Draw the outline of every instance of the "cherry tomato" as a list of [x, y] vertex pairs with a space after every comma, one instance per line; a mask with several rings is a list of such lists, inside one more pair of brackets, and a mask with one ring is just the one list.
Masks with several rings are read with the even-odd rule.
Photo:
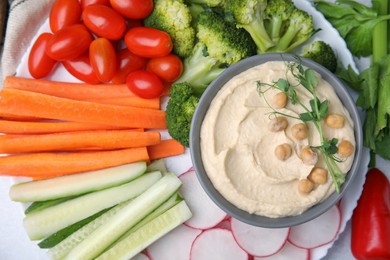
[[51, 33], [42, 33], [37, 39], [34, 43], [29, 54], [28, 61], [28, 68], [30, 73], [32, 77], [37, 78], [42, 78], [50, 74], [51, 71], [53, 70], [57, 63], [57, 61], [49, 57], [45, 52], [48, 41], [51, 39], [52, 35]]
[[153, 98], [159, 97], [164, 90], [164, 86], [161, 80], [154, 74], [145, 70], [139, 70], [132, 72], [127, 76], [126, 83], [131, 92], [142, 98], [148, 99]]
[[123, 16], [127, 18], [134, 19], [142, 19], [147, 17], [152, 12], [154, 4], [153, 5], [153, 0], [110, 0], [111, 5], [114, 10], [115, 10]]
[[103, 5], [90, 5], [85, 8], [82, 14], [82, 18], [85, 26], [95, 34], [102, 37], [112, 40], [117, 40], [123, 37], [127, 29], [126, 23], [123, 17], [111, 8]]
[[110, 0], [81, 0], [80, 5], [81, 5], [81, 9], [84, 10], [87, 6], [95, 4], [99, 4], [107, 6], [110, 6]]
[[110, 41], [104, 38], [96, 38], [91, 44], [89, 50], [89, 54], [91, 65], [96, 74], [97, 78], [102, 82], [108, 82], [112, 79], [116, 72], [116, 55], [115, 50], [112, 45]]
[[169, 55], [163, 57], [155, 58], [150, 59], [147, 65], [147, 70], [152, 72], [161, 78], [163, 81], [168, 82], [172, 82], [179, 78], [183, 70], [183, 64], [180, 58], [177, 56], [173, 54], [167, 54]]
[[85, 52], [85, 53], [75, 59], [63, 61], [62, 63], [67, 71], [72, 75], [78, 79], [84, 82], [92, 84], [96, 84], [100, 83], [100, 81], [97, 77], [91, 65], [89, 57], [89, 52]]
[[136, 70], [145, 69], [148, 60], [145, 58], [139, 56], [132, 53], [127, 49], [123, 49], [117, 53], [117, 69], [116, 73], [112, 79], [112, 83], [117, 84], [121, 84], [126, 82], [127, 75], [131, 72], [135, 71]]
[[67, 26], [60, 30], [54, 33], [47, 45], [46, 54], [53, 59], [61, 61], [73, 59], [84, 53], [88, 48], [93, 39], [89, 31], [81, 24]]
[[49, 21], [50, 27], [52, 32], [55, 32], [65, 27], [66, 26], [76, 24], [80, 22], [81, 14], [81, 7], [78, 0], [56, 0], [53, 5], [50, 11], [49, 17]]
[[128, 49], [133, 53], [143, 57], [149, 58], [162, 57], [168, 55], [172, 51], [173, 45], [172, 41], [169, 35], [165, 32], [154, 28], [144, 27], [136, 27], [129, 30], [125, 35], [124, 41]]

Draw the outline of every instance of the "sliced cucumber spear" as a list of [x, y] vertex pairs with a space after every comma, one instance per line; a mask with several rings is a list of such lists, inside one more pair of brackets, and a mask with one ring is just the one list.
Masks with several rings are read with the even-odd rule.
[[127, 236], [117, 243], [111, 248], [95, 259], [98, 260], [109, 260], [113, 259], [120, 260], [126, 260], [132, 258], [148, 246], [190, 218], [192, 215], [190, 210], [184, 200], [178, 204], [132, 233]]
[[108, 221], [119, 211], [127, 205], [131, 201], [126, 201], [119, 204], [112, 208], [102, 215], [89, 223], [70, 235], [58, 244], [50, 249], [48, 252], [49, 259], [58, 260], [63, 259], [71, 250], [73, 248], [91, 234], [95, 230], [100, 226], [105, 224]]
[[119, 186], [98, 191], [86, 194], [45, 209], [40, 211], [29, 213], [24, 219], [24, 226], [31, 240], [38, 240], [43, 239], [60, 230], [92, 215], [102, 210], [113, 206], [119, 203], [136, 197], [142, 193], [155, 183], [161, 178], [161, 172], [152, 172], [144, 175], [128, 183]]
[[101, 226], [75, 247], [64, 259], [92, 259], [98, 256], [106, 249], [123, 235], [126, 231], [130, 229], [164, 202], [180, 188], [181, 182], [174, 174], [169, 173], [139, 196], [130, 202], [127, 206], [122, 209], [105, 224]]
[[42, 180], [26, 182], [13, 185], [10, 190], [10, 198], [15, 201], [26, 202], [43, 201], [52, 200], [65, 197], [74, 196], [112, 187], [128, 182], [136, 178], [145, 173], [147, 167], [145, 162], [139, 162], [135, 163], [129, 164], [93, 171]]
[[100, 216], [112, 208], [108, 208], [101, 211], [87, 218], [73, 224], [55, 233], [38, 243], [39, 248], [51, 248], [53, 247], [62, 241], [70, 235], [92, 221]]

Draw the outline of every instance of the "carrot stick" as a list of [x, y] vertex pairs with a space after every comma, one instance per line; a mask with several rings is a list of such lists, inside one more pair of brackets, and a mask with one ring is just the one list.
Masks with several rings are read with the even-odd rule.
[[140, 148], [131, 148], [118, 150], [108, 151], [78, 152], [76, 153], [37, 153], [14, 155], [0, 157], [0, 175], [7, 176], [24, 176], [33, 178], [38, 177], [39, 179], [46, 178], [50, 178], [63, 175], [72, 174], [111, 167], [139, 161], [149, 161], [147, 150], [144, 146]]
[[4, 88], [9, 88], [23, 90], [60, 97], [79, 100], [83, 100], [105, 98], [127, 97], [135, 95], [127, 88], [126, 84], [92, 84], [80, 83], [62, 82], [47, 80], [37, 79], [33, 79], [11, 76], [7, 76], [4, 82]]
[[45, 119], [32, 116], [21, 116], [15, 115], [4, 113], [0, 111], [0, 118], [7, 120], [16, 121], [38, 121], [47, 120]]
[[182, 154], [185, 152], [185, 147], [177, 141], [173, 139], [170, 139], [166, 140], [162, 140], [159, 144], [147, 147], [148, 152], [150, 160], [154, 160]]
[[0, 153], [23, 153], [34, 152], [57, 151], [61, 151], [78, 150], [84, 148], [88, 148], [109, 150], [126, 148], [143, 147], [160, 143], [160, 132], [137, 132], [129, 130], [101, 130], [99, 131], [85, 131], [61, 133], [34, 135], [6, 135], [0, 136]]
[[70, 121], [117, 126], [121, 126], [131, 128], [143, 128], [147, 129], [154, 128], [158, 128], [162, 129], [166, 128], [165, 116], [165, 112], [160, 110], [119, 106], [101, 104], [84, 101], [73, 100], [62, 98], [31, 92], [13, 89], [3, 89], [1, 92], [0, 111], [12, 114], [26, 116], [36, 116], [46, 118]]
[[144, 108], [156, 109], [160, 109], [160, 98], [146, 99], [134, 96], [135, 97], [125, 97], [97, 99], [88, 99], [84, 101], [86, 101], [104, 104], [135, 107]]
[[[29, 122], [27, 121], [19, 121], [1, 120], [0, 118], [0, 133], [11, 134], [48, 134], [53, 133], [72, 132], [77, 131], [100, 130], [114, 130], [127, 129], [124, 127], [109, 126], [98, 124], [82, 123], [78, 122], [58, 121]], [[135, 128], [130, 130], [135, 131]]]

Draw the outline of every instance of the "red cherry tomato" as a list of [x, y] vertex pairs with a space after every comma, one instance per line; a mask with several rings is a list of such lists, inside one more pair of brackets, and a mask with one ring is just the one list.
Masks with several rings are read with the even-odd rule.
[[63, 61], [62, 63], [67, 71], [72, 75], [78, 79], [84, 82], [92, 84], [96, 84], [100, 83], [100, 81], [97, 77], [91, 65], [88, 51], [75, 59]]
[[91, 44], [89, 50], [89, 54], [91, 65], [96, 74], [97, 78], [102, 82], [108, 82], [112, 79], [116, 72], [116, 55], [115, 50], [112, 45], [110, 41], [104, 38], [96, 38]]
[[57, 61], [49, 57], [46, 53], [46, 47], [49, 40], [51, 39], [52, 35], [51, 33], [42, 33], [37, 39], [33, 45], [29, 54], [28, 61], [28, 68], [30, 73], [32, 77], [37, 78], [42, 78], [50, 74], [51, 71], [53, 70], [57, 63]]
[[83, 10], [88, 6], [90, 5], [97, 4], [108, 6], [110, 6], [110, 0], [82, 0], [80, 1], [81, 9]]
[[117, 69], [116, 73], [112, 79], [112, 83], [117, 84], [122, 84], [126, 82], [127, 75], [131, 72], [136, 70], [145, 69], [148, 60], [145, 58], [139, 56], [132, 53], [127, 49], [123, 49], [117, 53]]
[[53, 5], [50, 11], [49, 17], [49, 21], [50, 27], [52, 32], [55, 32], [65, 27], [66, 26], [76, 24], [80, 22], [81, 14], [81, 7], [78, 0], [56, 0]]
[[164, 90], [164, 86], [161, 80], [154, 74], [150, 72], [143, 70], [137, 70], [129, 74], [127, 78], [126, 83], [131, 92], [142, 98], [149, 99], [159, 97]]
[[163, 81], [168, 82], [172, 82], [179, 78], [183, 70], [183, 64], [180, 58], [177, 56], [173, 54], [167, 54], [169, 55], [163, 57], [155, 58], [150, 59], [147, 65], [147, 70], [152, 72], [161, 78]]
[[142, 19], [147, 17], [152, 12], [154, 4], [153, 5], [153, 0], [110, 0], [111, 5], [113, 9], [114, 9], [123, 16], [127, 18], [134, 19]]
[[154, 28], [144, 27], [136, 27], [129, 30], [125, 35], [124, 41], [128, 49], [135, 54], [144, 57], [149, 58], [162, 57], [168, 55], [172, 51], [173, 45], [172, 41], [169, 35], [165, 32]]
[[54, 33], [47, 45], [46, 54], [53, 59], [61, 61], [73, 59], [84, 53], [88, 48], [93, 39], [89, 31], [81, 24], [67, 26], [60, 30]]
[[123, 17], [111, 8], [103, 5], [90, 5], [85, 8], [82, 14], [82, 18], [85, 26], [95, 34], [102, 37], [112, 40], [117, 40], [123, 37], [127, 29], [126, 23]]

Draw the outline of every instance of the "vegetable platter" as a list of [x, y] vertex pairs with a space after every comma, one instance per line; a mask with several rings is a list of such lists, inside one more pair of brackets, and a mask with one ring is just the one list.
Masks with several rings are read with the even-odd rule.
[[[330, 258], [350, 256], [343, 254], [350, 245], [343, 240], [344, 248], [339, 246], [338, 238], [342, 232], [348, 228], [347, 224], [351, 217], [363, 187], [369, 159], [369, 152], [366, 148], [363, 161], [358, 174], [346, 194], [337, 207], [332, 208], [329, 212], [311, 223], [299, 227], [283, 230], [278, 233], [273, 230], [254, 229], [230, 218], [218, 209], [201, 189], [191, 168], [191, 161], [188, 148], [185, 154], [165, 159], [165, 163], [168, 170], [177, 174], [183, 183], [181, 192], [193, 213], [193, 217], [185, 223], [151, 246], [147, 248], [144, 255], [139, 255], [138, 259], [173, 259], [171, 254], [178, 254], [176, 259], [187, 259], [181, 256], [191, 254], [194, 258], [203, 259], [218, 259], [214, 257], [208, 258], [214, 249], [207, 246], [210, 241], [217, 240], [224, 241], [232, 251], [220, 252], [222, 257], [224, 253], [230, 253], [231, 259], [245, 259], [250, 255], [265, 259], [279, 256], [290, 257], [296, 254], [297, 259], [322, 259], [334, 244], [338, 251], [333, 250]], [[300, 0], [294, 0], [296, 6], [312, 15], [316, 27], [321, 29], [312, 40], [325, 39], [335, 50], [342, 63], [346, 66], [350, 65], [356, 70], [365, 66], [366, 61], [357, 60], [357, 66], [345, 43], [338, 33], [312, 5], [310, 1]], [[38, 248], [33, 242], [26, 240], [21, 242], [27, 244], [31, 251], [25, 251], [19, 250], [21, 245], [13, 244], [7, 251], [15, 252], [15, 256], [22, 259], [47, 259], [46, 251]], [[68, 73], [63, 67], [59, 66], [47, 79], [61, 81], [80, 82]], [[28, 68], [28, 49], [17, 70], [17, 76], [26, 77], [31, 77]], [[390, 162], [378, 159], [377, 166], [389, 176]], [[260, 249], [255, 247], [251, 241], [261, 241], [265, 244], [264, 237], [271, 237], [270, 244]], [[37, 36], [44, 32], [51, 31], [47, 20], [37, 32]], [[314, 226], [319, 229], [323, 230], [323, 234], [312, 234]], [[241, 236], [240, 232], [250, 232], [251, 236]], [[26, 236], [23, 234], [14, 232], [9, 236]], [[163, 131], [162, 138], [169, 138], [168, 133]], [[351, 93], [356, 99], [356, 94], [351, 89]], [[210, 244], [215, 247], [222, 246], [217, 244]], [[313, 243], [308, 242], [305, 238], [309, 238]], [[15, 213], [20, 216], [22, 211]], [[0, 249], [0, 259], [2, 254]], [[226, 257], [222, 259], [230, 259]]]

